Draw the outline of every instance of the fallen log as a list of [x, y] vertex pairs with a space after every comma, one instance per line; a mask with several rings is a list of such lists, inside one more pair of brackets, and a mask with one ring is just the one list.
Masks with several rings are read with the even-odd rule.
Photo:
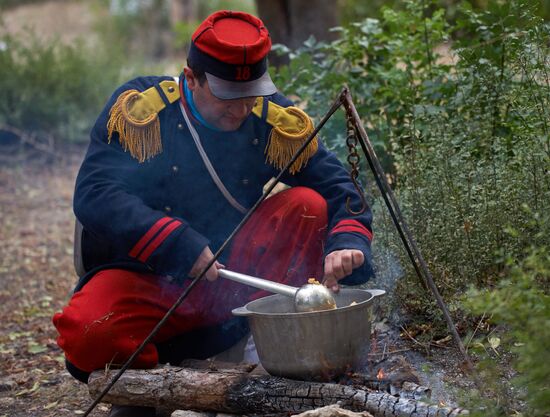
[[[261, 415], [283, 413], [298, 413], [333, 404], [338, 404], [343, 408], [353, 411], [368, 411], [376, 417], [456, 417], [470, 414], [466, 410], [431, 405], [412, 399], [398, 398], [387, 393], [360, 389], [346, 385], [298, 381], [265, 375], [250, 374], [244, 369], [193, 369], [168, 366], [150, 370], [127, 370], [104, 398], [104, 401], [121, 405], [136, 405], [160, 407], [173, 410], [186, 409], [237, 414], [256, 414]], [[88, 383], [90, 395], [94, 398], [98, 395], [116, 374], [116, 370], [104, 372], [96, 371], [90, 377]]]

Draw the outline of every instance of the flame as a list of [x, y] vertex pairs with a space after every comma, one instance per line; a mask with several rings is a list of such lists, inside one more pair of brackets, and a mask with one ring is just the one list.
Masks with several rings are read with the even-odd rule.
[[380, 380], [384, 379], [385, 378], [385, 374], [382, 368], [380, 368], [376, 376], [377, 379]]

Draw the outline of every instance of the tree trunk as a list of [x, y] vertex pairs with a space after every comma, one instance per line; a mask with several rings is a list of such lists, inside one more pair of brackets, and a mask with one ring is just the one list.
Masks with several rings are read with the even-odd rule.
[[164, 0], [153, 0], [150, 8], [146, 12], [147, 17], [145, 21], [147, 23], [147, 27], [143, 34], [141, 34], [142, 39], [141, 39], [150, 57], [154, 59], [161, 59], [167, 56], [170, 48], [170, 38], [169, 29], [167, 23], [167, 16], [163, 8], [164, 4]]
[[198, 6], [196, 0], [170, 0], [170, 15], [171, 27], [175, 27], [175, 24], [183, 22], [188, 23], [194, 22], [198, 20]]
[[[328, 30], [339, 25], [339, 15], [337, 3], [320, 0], [256, 0], [259, 17], [263, 20], [270, 33], [273, 43], [283, 44], [292, 49], [296, 49], [312, 35], [319, 41], [329, 41], [336, 38], [336, 34]], [[279, 65], [287, 61], [271, 54], [269, 62], [275, 65]]]
[[[363, 390], [344, 385], [298, 381], [264, 375], [249, 374], [246, 369], [193, 369], [174, 367], [165, 367], [151, 370], [127, 370], [103, 399], [108, 402], [123, 405], [161, 406], [170, 409], [188, 409], [239, 414], [256, 414], [297, 413], [337, 403], [344, 408], [354, 411], [368, 411], [375, 416], [418, 417], [454, 417], [469, 414], [466, 410], [430, 405], [411, 399], [402, 399], [386, 393]], [[105, 373], [101, 371], [94, 372], [90, 377], [88, 385], [91, 396], [95, 399], [116, 373], [116, 370]]]

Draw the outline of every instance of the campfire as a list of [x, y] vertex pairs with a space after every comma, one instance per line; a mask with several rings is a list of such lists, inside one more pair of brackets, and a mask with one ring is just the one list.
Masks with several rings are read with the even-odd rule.
[[[193, 416], [207, 416], [214, 412], [253, 416], [285, 416], [300, 413], [305, 417], [344, 416], [396, 416], [455, 417], [469, 414], [466, 410], [446, 406], [443, 402], [432, 401], [430, 388], [420, 384], [419, 376], [404, 355], [390, 353], [398, 350], [394, 346], [386, 352], [377, 348], [377, 335], [375, 331], [369, 354], [365, 353], [366, 358], [364, 366], [360, 369], [349, 368], [345, 373], [327, 382], [316, 382], [287, 379], [268, 375], [261, 365], [243, 364], [233, 364], [211, 361], [186, 360], [180, 367], [166, 366], [151, 370], [128, 370], [106, 396], [106, 401], [118, 404], [136, 404], [161, 408], [168, 410], [201, 410]], [[91, 396], [96, 396], [109, 382], [116, 371], [106, 372], [96, 372], [90, 377], [89, 386]], [[384, 345], [388, 342], [385, 336], [379, 336], [379, 342]], [[188, 415], [174, 412], [173, 417]]]

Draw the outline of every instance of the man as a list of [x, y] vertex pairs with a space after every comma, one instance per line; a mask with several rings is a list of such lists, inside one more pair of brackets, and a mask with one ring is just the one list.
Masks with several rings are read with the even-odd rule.
[[[85, 273], [67, 307], [52, 319], [59, 332], [58, 345], [64, 350], [70, 374], [85, 382], [91, 370], [122, 364], [137, 348], [194, 277], [201, 273], [226, 238], [262, 194], [262, 187], [284, 167], [314, 128], [309, 117], [278, 92], [267, 72], [267, 55], [272, 45], [267, 31], [260, 19], [242, 12], [218, 11], [207, 18], [193, 34], [187, 66], [179, 77], [140, 77], [122, 86], [113, 94], [91, 132], [91, 143], [75, 184], [74, 211], [84, 228], [82, 236], [82, 254]], [[371, 212], [353, 216], [345, 210], [347, 200], [353, 208], [360, 207], [360, 200], [343, 166], [316, 138], [282, 178], [291, 188], [265, 200], [233, 240], [230, 248], [206, 272], [202, 279], [133, 364], [137, 368], [152, 368], [160, 362], [176, 364], [186, 358], [206, 358], [232, 347], [249, 332], [245, 321], [231, 317], [231, 310], [267, 293], [218, 278], [218, 269], [222, 267], [297, 286], [303, 285], [311, 276], [337, 291], [339, 282], [350, 285], [364, 283], [372, 274], [370, 249], [371, 231]], [[111, 416], [154, 415], [154, 409], [114, 407]]]

